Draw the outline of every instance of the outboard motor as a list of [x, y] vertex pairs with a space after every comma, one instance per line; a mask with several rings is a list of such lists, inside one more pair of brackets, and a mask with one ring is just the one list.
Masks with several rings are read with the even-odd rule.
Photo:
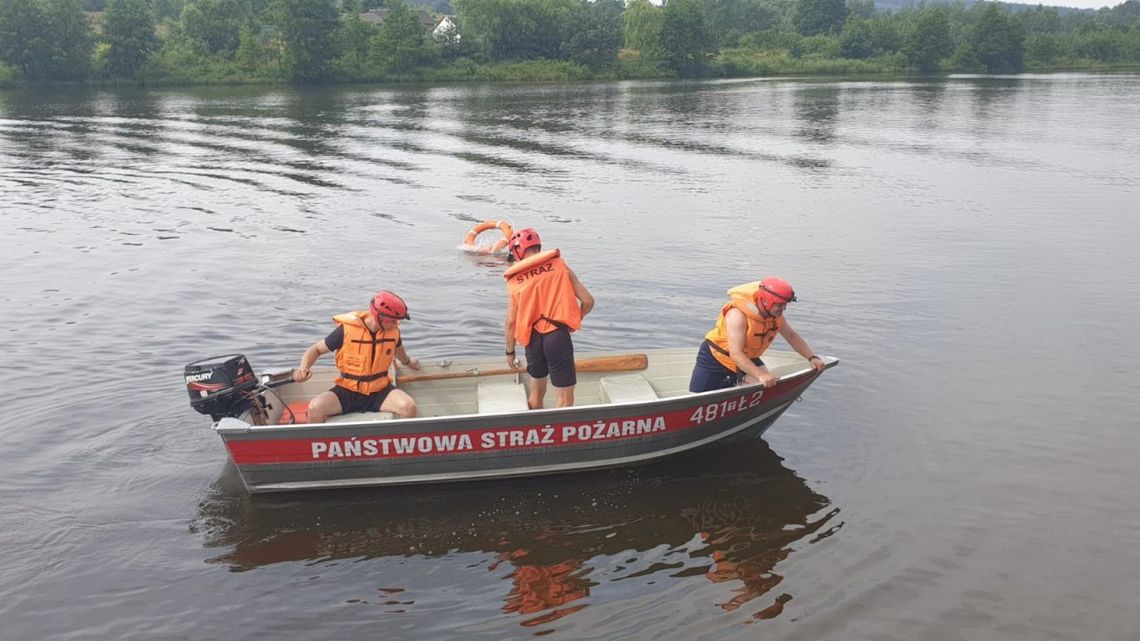
[[209, 414], [213, 420], [217, 421], [224, 417], [238, 417], [252, 406], [253, 392], [258, 386], [257, 378], [245, 355], [233, 354], [202, 359], [185, 366], [185, 380], [192, 408], [201, 414]]

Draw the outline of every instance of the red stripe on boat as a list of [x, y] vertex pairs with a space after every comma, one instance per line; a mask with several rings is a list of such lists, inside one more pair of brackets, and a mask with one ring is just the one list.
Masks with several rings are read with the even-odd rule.
[[384, 423], [375, 423], [378, 434], [346, 437], [228, 440], [227, 444], [232, 460], [239, 465], [254, 465], [288, 463], [332, 463], [379, 459], [432, 456], [460, 456], [470, 453], [482, 453], [521, 449], [566, 447], [590, 443], [631, 439], [702, 427], [706, 423], [749, 410], [761, 405], [775, 405], [791, 386], [779, 385], [763, 395], [760, 391], [749, 391], [723, 401], [692, 406], [676, 411], [624, 416], [591, 423], [564, 422], [510, 427], [428, 432], [399, 435], [383, 434]]

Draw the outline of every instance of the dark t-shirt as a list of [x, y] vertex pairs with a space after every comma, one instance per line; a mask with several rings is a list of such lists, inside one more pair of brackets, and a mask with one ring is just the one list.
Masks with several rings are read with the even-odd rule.
[[[342, 325], [337, 325], [335, 329], [323, 340], [330, 351], [334, 351], [338, 350], [343, 346], [344, 336], [344, 330]], [[402, 336], [397, 343], [397, 347], [402, 346]]]

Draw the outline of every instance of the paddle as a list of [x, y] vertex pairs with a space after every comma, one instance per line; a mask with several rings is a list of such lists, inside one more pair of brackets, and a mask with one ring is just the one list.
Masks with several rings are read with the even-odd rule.
[[[646, 354], [621, 354], [623, 355], [604, 356], [579, 359], [575, 361], [576, 372], [584, 372], [634, 371], [646, 369], [648, 365], [648, 359]], [[398, 379], [400, 384], [427, 381], [473, 377], [479, 377], [516, 374], [520, 371], [508, 368], [471, 370], [402, 376]]]

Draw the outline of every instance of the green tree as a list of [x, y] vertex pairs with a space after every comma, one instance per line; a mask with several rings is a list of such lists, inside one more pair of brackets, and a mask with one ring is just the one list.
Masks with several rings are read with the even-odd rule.
[[239, 35], [239, 47], [235, 55], [235, 59], [240, 67], [247, 72], [260, 73], [269, 71], [264, 63], [261, 46], [250, 27], [243, 27]]
[[235, 56], [235, 60], [241, 69], [255, 76], [266, 77], [281, 77], [283, 73], [280, 54], [280, 47], [276, 45], [276, 39], [268, 39], [255, 34], [252, 27], [248, 26], [242, 29], [239, 36], [239, 46]]
[[1110, 22], [1120, 25], [1133, 25], [1134, 28], [1140, 20], [1140, 0], [1128, 0], [1110, 8], [1104, 8], [1098, 11], [1098, 15], [1102, 15]]
[[683, 73], [695, 73], [704, 66], [706, 55], [715, 50], [713, 38], [706, 26], [703, 13], [695, 0], [671, 0], [663, 7], [664, 18], [662, 27], [661, 44], [666, 61], [671, 68]]
[[648, 0], [632, 0], [627, 6], [622, 18], [622, 27], [624, 39], [624, 48], [639, 51], [642, 56], [655, 59], [663, 57], [663, 51], [661, 45], [661, 39], [664, 22], [664, 13], [662, 9]]
[[43, 77], [45, 72], [44, 65], [51, 37], [46, 28], [46, 20], [41, 4], [36, 0], [0, 0], [0, 62], [19, 70], [22, 75], [32, 78]]
[[1002, 8], [996, 3], [987, 3], [971, 35], [970, 43], [977, 60], [991, 73], [1014, 72], [1020, 71], [1023, 66], [1025, 33], [1022, 25], [1009, 11]]
[[161, 71], [162, 75], [177, 82], [184, 82], [191, 81], [209, 73], [210, 57], [206, 51], [204, 44], [197, 40], [176, 36], [165, 40], [162, 46], [152, 57], [148, 67], [152, 66]]
[[427, 32], [406, 0], [387, 0], [387, 15], [377, 34], [373, 37], [371, 47], [374, 60], [388, 73], [405, 73], [421, 65], [430, 63], [435, 52], [434, 47], [427, 36]]
[[950, 23], [945, 10], [940, 7], [931, 7], [923, 10], [914, 26], [904, 37], [902, 51], [909, 63], [922, 72], [938, 71], [940, 61], [954, 51], [950, 31]]
[[184, 0], [151, 0], [151, 10], [155, 15], [158, 22], [168, 19], [172, 19], [176, 20], [180, 14]]
[[238, 0], [192, 0], [183, 6], [180, 19], [180, 28], [185, 37], [197, 40], [204, 44], [206, 50], [212, 54], [223, 54], [230, 57], [240, 46], [240, 34], [244, 23], [248, 18]]
[[562, 43], [571, 18], [575, 13], [576, 0], [456, 0], [455, 4], [464, 30], [463, 38], [472, 37], [479, 43], [487, 56], [494, 59], [563, 58]]
[[44, 17], [47, 31], [50, 35], [50, 42], [47, 48], [46, 75], [54, 79], [73, 80], [84, 78], [90, 71], [92, 51], [94, 44], [90, 20], [83, 11], [79, 0], [44, 0]]
[[1046, 7], [1039, 5], [1020, 12], [1016, 15], [1022, 23], [1027, 33], [1060, 33], [1063, 29], [1062, 20], [1058, 11], [1055, 7]]
[[844, 23], [847, 15], [847, 8], [843, 0], [796, 0], [792, 21], [799, 33], [807, 36], [837, 32]]
[[336, 54], [334, 36], [338, 23], [337, 12], [331, 0], [274, 0], [272, 7], [273, 20], [284, 42], [289, 79], [295, 82], [312, 82], [326, 78], [331, 62]]
[[861, 59], [870, 58], [874, 53], [874, 43], [871, 28], [867, 20], [853, 13], [846, 21], [840, 34], [840, 45], [842, 57], [850, 59]]
[[1140, 62], [1140, 20], [1129, 28], [1127, 35], [1125, 55], [1127, 59], [1133, 62]]
[[1098, 20], [1094, 20], [1081, 25], [1073, 32], [1074, 43], [1073, 47], [1075, 56], [1105, 62], [1119, 62], [1126, 57], [1127, 42], [1126, 37], [1126, 32], [1118, 27], [1112, 27]]
[[1026, 59], [1031, 65], [1046, 66], [1054, 63], [1064, 54], [1064, 47], [1061, 39], [1058, 35], [1050, 33], [1037, 33], [1027, 37], [1025, 47]]
[[419, 0], [415, 6], [427, 8], [438, 14], [448, 15], [452, 14], [454, 10], [451, 4], [450, 0]]
[[720, 46], [735, 46], [739, 44], [740, 38], [746, 34], [769, 29], [778, 19], [778, 13], [773, 7], [758, 0], [698, 0], [705, 18], [706, 25]]
[[565, 53], [573, 60], [595, 69], [614, 63], [623, 40], [621, 18], [624, 7], [622, 0], [583, 0], [577, 5], [574, 18], [569, 26], [564, 47]]
[[842, 54], [839, 39], [834, 37], [823, 35], [812, 36], [799, 38], [790, 49], [792, 56], [798, 58], [808, 56], [815, 58], [839, 58]]
[[874, 0], [848, 0], [846, 4], [850, 15], [858, 16], [868, 20], [872, 19], [876, 13], [876, 8]]
[[868, 20], [867, 23], [871, 38], [874, 55], [890, 54], [899, 51], [902, 45], [902, 37], [899, 27], [899, 20], [893, 16], [885, 15]]
[[107, 69], [112, 75], [131, 78], [138, 76], [144, 65], [158, 48], [159, 41], [155, 33], [155, 19], [148, 0], [111, 0], [104, 15], [104, 36], [109, 46], [107, 57]]
[[362, 6], [358, 1], [349, 1], [343, 6], [344, 11], [334, 37], [337, 54], [337, 66], [353, 75], [361, 72], [369, 56], [371, 38], [375, 36], [377, 31], [373, 26], [361, 19], [360, 14]]

